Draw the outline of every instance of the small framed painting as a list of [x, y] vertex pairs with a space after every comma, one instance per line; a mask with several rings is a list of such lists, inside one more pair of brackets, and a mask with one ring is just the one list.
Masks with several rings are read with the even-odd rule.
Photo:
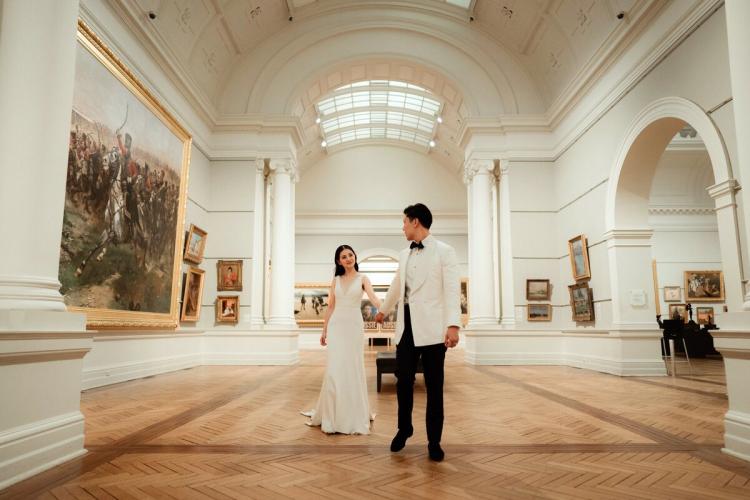
[[685, 298], [686, 302], [723, 302], [725, 299], [725, 293], [723, 276], [723, 272], [718, 270], [711, 270], [707, 271], [684, 271], [685, 289]]
[[185, 241], [184, 260], [197, 264], [200, 264], [203, 258], [205, 248], [207, 233], [203, 230], [192, 224], [191, 224]]
[[526, 300], [549, 300], [551, 291], [550, 283], [550, 279], [526, 279]]
[[696, 310], [697, 316], [697, 320], [698, 324], [703, 325], [714, 325], [714, 307], [697, 307]]
[[235, 295], [233, 296], [218, 296], [216, 300], [216, 317], [215, 321], [218, 323], [231, 323], [235, 324], [238, 323], [239, 313], [239, 296]]
[[182, 321], [197, 322], [200, 316], [202, 296], [205, 274], [203, 270], [194, 267], [190, 267], [185, 276], [185, 280], [183, 292], [183, 296], [182, 313], [180, 319]]
[[542, 304], [532, 303], [527, 305], [527, 321], [551, 321], [552, 312], [552, 308], [551, 304]]
[[587, 240], [585, 236], [581, 234], [573, 238], [568, 241], [569, 249], [569, 254], [571, 262], [573, 277], [575, 281], [585, 280], [591, 277], [588, 251], [587, 244]]
[[589, 321], [593, 321], [594, 319], [593, 293], [587, 283], [582, 283], [569, 286], [570, 300], [572, 315], [572, 320], [578, 322]]
[[217, 291], [242, 291], [242, 260], [218, 260], [217, 265]]
[[688, 321], [688, 315], [686, 305], [687, 304], [682, 303], [678, 304], [669, 304], [669, 319], [676, 320], [680, 320], [685, 323], [689, 322]]
[[665, 286], [663, 294], [664, 294], [664, 302], [679, 302], [681, 299], [681, 286]]

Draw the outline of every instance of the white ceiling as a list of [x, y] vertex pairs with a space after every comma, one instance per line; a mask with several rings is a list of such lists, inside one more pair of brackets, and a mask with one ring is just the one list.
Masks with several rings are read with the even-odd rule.
[[[528, 72], [549, 107], [604, 51], [617, 36], [628, 30], [629, 22], [655, 0], [399, 0], [395, 1], [375, 0], [118, 0], [155, 39], [155, 43], [176, 59], [177, 64], [208, 99], [216, 104], [223, 86], [238, 61], [251, 55], [263, 43], [291, 26], [289, 19], [294, 18], [294, 23], [302, 23], [314, 17], [328, 16], [332, 27], [340, 22], [340, 12], [360, 8], [366, 4], [380, 4], [379, 9], [417, 10], [434, 18], [437, 26], [449, 19], [462, 24], [467, 32], [482, 32], [490, 43], [483, 50], [504, 50], [510, 52]], [[622, 10], [628, 14], [619, 21], [616, 14]], [[156, 20], [149, 19], [148, 11], [158, 14]]]

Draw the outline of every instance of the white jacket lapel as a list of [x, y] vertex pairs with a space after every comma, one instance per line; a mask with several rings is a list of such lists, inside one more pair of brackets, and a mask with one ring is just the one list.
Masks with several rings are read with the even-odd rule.
[[434, 260], [436, 255], [436, 244], [426, 246], [423, 250], [422, 262], [417, 271], [415, 278], [414, 283], [410, 283], [410, 293], [417, 291], [426, 281], [434, 264]]

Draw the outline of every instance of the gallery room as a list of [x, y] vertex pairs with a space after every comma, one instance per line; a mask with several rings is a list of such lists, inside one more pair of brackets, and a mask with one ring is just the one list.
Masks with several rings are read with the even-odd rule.
[[750, 170], [750, 0], [0, 0], [0, 432], [0, 498], [749, 498], [750, 490], [750, 202], [745, 199]]

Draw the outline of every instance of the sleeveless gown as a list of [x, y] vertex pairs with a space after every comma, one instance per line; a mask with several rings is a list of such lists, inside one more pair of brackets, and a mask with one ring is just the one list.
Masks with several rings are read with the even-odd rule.
[[349, 285], [344, 287], [340, 278], [336, 276], [335, 292], [335, 309], [328, 321], [327, 340], [327, 366], [316, 408], [308, 415], [312, 418], [308, 425], [319, 426], [324, 433], [370, 434], [370, 412], [364, 364], [364, 324], [361, 311], [362, 285], [361, 275], [357, 275]]

